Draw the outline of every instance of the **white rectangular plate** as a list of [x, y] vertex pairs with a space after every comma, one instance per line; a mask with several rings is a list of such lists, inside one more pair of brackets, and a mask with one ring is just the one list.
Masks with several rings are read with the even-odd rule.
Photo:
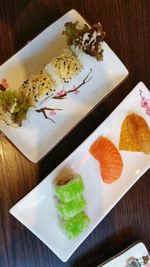
[[[117, 181], [110, 185], [104, 184], [101, 177], [98, 162], [89, 154], [89, 149], [92, 143], [101, 135], [106, 135], [118, 148], [121, 124], [128, 112], [135, 112], [144, 117], [150, 127], [150, 117], [145, 113], [145, 109], [140, 106], [141, 98], [139, 90], [141, 89], [145, 97], [150, 99], [150, 93], [143, 83], [139, 83], [123, 101], [101, 125], [69, 156], [53, 171], [35, 188], [12, 208], [9, 212], [13, 215], [38, 237], [63, 261], [67, 261], [68, 259], [76, 249], [100, 222], [121, 198], [140, 177], [150, 166], [150, 155], [146, 155], [143, 153], [128, 152], [122, 151], [121, 154], [124, 164], [122, 175]], [[87, 213], [91, 219], [91, 223], [88, 229], [79, 237], [75, 240], [68, 240], [66, 236], [63, 233], [58, 224], [59, 219], [55, 205], [53, 186], [54, 179], [60, 174], [68, 170], [70, 168], [75, 172], [81, 174], [85, 185], [85, 197], [87, 201]]]
[[[142, 242], [139, 242], [135, 244], [126, 249], [120, 253], [104, 263], [96, 267], [127, 267], [127, 261], [131, 258], [141, 259], [144, 255], [145, 256], [149, 255], [148, 251], [145, 246]], [[150, 262], [149, 264], [143, 265], [141, 266], [150, 267]]]
[[[0, 120], [0, 129], [8, 138], [27, 158], [36, 163], [62, 139], [68, 132], [71, 129], [97, 104], [128, 76], [128, 71], [122, 63], [105, 42], [103, 43], [104, 53], [104, 59], [102, 62], [98, 62], [90, 56], [83, 71], [65, 87], [66, 90], [71, 89], [73, 85], [77, 86], [84, 80], [91, 67], [93, 71], [91, 75], [93, 78], [85, 85], [80, 89], [80, 93], [76, 94], [73, 93], [67, 96], [67, 99], [61, 100], [48, 100], [42, 105], [40, 107], [44, 106], [54, 108], [64, 109], [56, 114], [54, 112], [49, 116], [57, 122], [54, 123], [44, 118], [43, 114], [35, 112], [35, 109], [31, 109], [28, 113], [26, 121], [23, 123], [23, 127], [16, 129], [6, 125]], [[33, 73], [35, 73], [44, 67], [42, 66], [48, 63], [53, 57], [57, 56], [66, 46], [62, 32], [66, 21], [79, 21], [81, 25], [86, 21], [74, 10], [72, 10], [66, 14], [46, 29], [32, 41], [0, 67], [0, 81], [6, 77], [10, 88], [19, 88], [23, 82], [25, 80]], [[59, 88], [61, 92], [63, 88]]]

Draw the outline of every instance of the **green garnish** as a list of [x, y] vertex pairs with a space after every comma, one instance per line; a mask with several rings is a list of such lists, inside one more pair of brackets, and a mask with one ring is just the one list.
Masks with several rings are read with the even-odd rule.
[[9, 112], [13, 106], [16, 102], [16, 96], [17, 98], [16, 92], [10, 91], [5, 91], [1, 93], [0, 94], [0, 104], [1, 110], [2, 108], [4, 112]]
[[74, 239], [78, 237], [89, 225], [91, 221], [87, 214], [83, 211], [80, 212], [80, 213], [68, 220], [63, 222], [62, 224], [62, 228], [64, 229], [67, 234], [69, 239]]
[[84, 24], [83, 28], [79, 29], [78, 27], [77, 29], [77, 26], [79, 22], [78, 21], [74, 22], [76, 23], [70, 22], [65, 23], [65, 30], [61, 33], [66, 36], [67, 42], [68, 45], [72, 45], [76, 39], [77, 39], [82, 35], [90, 30], [90, 29], [87, 24]]
[[86, 53], [96, 58], [98, 61], [103, 59], [103, 50], [101, 45], [104, 40], [106, 35], [102, 28], [101, 24], [99, 23], [95, 24], [91, 27], [89, 27], [86, 23], [82, 28], [78, 28], [78, 21], [74, 23], [70, 22], [65, 23], [65, 30], [61, 33], [64, 35], [65, 35], [68, 46], [73, 45], [77, 48], [81, 49], [82, 50]]
[[1, 116], [5, 115], [6, 112], [10, 113], [10, 117], [12, 121], [14, 124], [18, 124], [18, 126], [22, 126], [22, 121], [26, 118], [26, 114], [28, 110], [31, 106], [30, 102], [26, 99], [24, 97], [22, 93], [17, 91], [5, 91], [1, 93], [0, 94], [0, 110]]

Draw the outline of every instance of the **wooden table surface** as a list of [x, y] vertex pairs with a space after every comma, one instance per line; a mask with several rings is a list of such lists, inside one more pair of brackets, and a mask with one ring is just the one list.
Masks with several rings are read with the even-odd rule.
[[107, 33], [107, 42], [113, 50], [123, 62], [130, 72], [128, 79], [102, 103], [83, 121], [38, 164], [34, 164], [26, 159], [0, 134], [0, 267], [38, 267], [85, 266], [92, 266], [92, 261], [99, 258], [99, 263], [108, 258], [127, 245], [135, 241], [140, 239], [145, 241], [150, 250], [150, 171], [147, 171], [125, 196], [118, 203], [91, 234], [76, 251], [67, 263], [63, 263], [37, 238], [20, 223], [9, 214], [9, 209], [36, 185], [64, 159], [108, 116], [139, 81], [143, 81], [150, 89], [150, 32], [149, 28], [150, 24], [150, 0], [145, 0], [54, 0], [0, 0], [0, 62], [1, 64], [14, 54], [30, 40], [65, 13], [73, 8], [80, 12], [90, 24], [100, 21]]

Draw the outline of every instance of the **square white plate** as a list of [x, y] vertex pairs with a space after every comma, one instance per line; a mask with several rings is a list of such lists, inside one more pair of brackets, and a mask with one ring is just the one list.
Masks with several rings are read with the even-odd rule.
[[[85, 85], [80, 89], [80, 93], [76, 95], [73, 93], [68, 95], [67, 99], [61, 100], [48, 100], [42, 105], [40, 107], [44, 106], [54, 108], [60, 108], [64, 110], [58, 111], [56, 115], [50, 117], [56, 121], [56, 124], [44, 118], [43, 114], [35, 112], [35, 109], [30, 109], [28, 112], [26, 121], [23, 122], [23, 127], [16, 129], [6, 125], [0, 120], [0, 129], [8, 138], [27, 158], [36, 163], [62, 139], [87, 113], [127, 77], [128, 73], [127, 69], [109, 47], [106, 43], [103, 43], [104, 53], [104, 59], [102, 62], [98, 62], [90, 56], [83, 71], [65, 87], [66, 90], [72, 88], [73, 84], [77, 86], [84, 80], [91, 67], [93, 71], [91, 75], [93, 78]], [[0, 67], [0, 80], [6, 77], [10, 88], [19, 88], [24, 80], [26, 80], [31, 74], [36, 72], [43, 68], [43, 65], [48, 63], [51, 59], [59, 54], [66, 46], [64, 38], [62, 34], [65, 22], [70, 21], [79, 21], [81, 25], [85, 23], [85, 21], [75, 10], [71, 10], [46, 29], [16, 54]]]
[[[13, 207], [9, 212], [14, 216], [38, 237], [63, 261], [67, 261], [72, 254], [76, 249], [91, 232], [122, 197], [150, 166], [150, 154], [146, 155], [143, 153], [137, 153], [121, 151], [121, 155], [124, 163], [123, 171], [121, 176], [117, 181], [110, 185], [103, 183], [100, 173], [99, 166], [96, 160], [90, 155], [89, 150], [92, 143], [101, 135], [106, 135], [118, 148], [121, 124], [128, 112], [134, 112], [144, 117], [150, 127], [150, 117], [145, 113], [145, 109], [141, 107], [140, 102], [141, 102], [140, 89], [142, 90], [145, 97], [150, 99], [150, 93], [143, 83], [141, 81], [111, 114], [86, 140], [55, 169], [36, 187]], [[75, 240], [68, 240], [58, 225], [59, 220], [57, 211], [55, 205], [55, 201], [53, 189], [53, 183], [55, 178], [61, 173], [66, 171], [67, 172], [70, 167], [75, 172], [81, 174], [85, 185], [85, 197], [87, 201], [87, 213], [91, 219], [91, 223], [87, 230], [79, 237]]]
[[[120, 253], [113, 257], [109, 260], [104, 263], [97, 266], [98, 267], [127, 267], [127, 263], [128, 259], [133, 258], [140, 259], [144, 256], [149, 256], [149, 255], [148, 251], [146, 247], [142, 242], [139, 242], [135, 244], [126, 249]], [[141, 265], [144, 267], [150, 267], [150, 264], [145, 264], [147, 265]]]

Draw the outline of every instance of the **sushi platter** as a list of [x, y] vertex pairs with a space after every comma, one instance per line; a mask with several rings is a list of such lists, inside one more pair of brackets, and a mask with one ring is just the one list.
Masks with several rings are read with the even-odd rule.
[[93, 133], [71, 154], [58, 166], [37, 186], [14, 206], [10, 209], [10, 213], [23, 224], [41, 240], [63, 261], [67, 261], [78, 247], [125, 194], [150, 167], [150, 115], [149, 108], [150, 92], [141, 81], [119, 105]]
[[[25, 157], [35, 163], [43, 157], [100, 102], [127, 77], [128, 71], [124, 65], [107, 44], [104, 40], [105, 34], [100, 23], [93, 25], [91, 30], [86, 22], [77, 11], [71, 10], [47, 28], [40, 34], [0, 67], [0, 130], [16, 147]], [[72, 28], [78, 38], [73, 42], [70, 36]], [[91, 45], [95, 40], [100, 40], [95, 46]], [[82, 33], [82, 39], [78, 32]], [[89, 45], [87, 50], [87, 41]], [[81, 47], [84, 51], [82, 53]], [[83, 31], [86, 31], [83, 35]]]

